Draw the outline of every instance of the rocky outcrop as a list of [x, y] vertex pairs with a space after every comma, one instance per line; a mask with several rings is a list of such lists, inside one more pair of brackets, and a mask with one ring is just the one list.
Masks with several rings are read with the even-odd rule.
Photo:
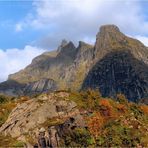
[[[76, 104], [68, 99], [69, 95], [68, 93], [64, 92], [56, 92], [58, 93], [43, 94], [37, 97], [25, 102], [21, 104], [18, 104], [16, 108], [13, 109], [6, 122], [0, 128], [0, 133], [2, 133], [6, 135], [10, 135], [24, 141], [25, 142], [27, 141], [26, 137], [30, 137], [33, 139], [34, 143], [37, 139], [39, 131], [40, 128], [43, 127], [47, 129], [53, 125], [61, 125], [55, 130], [60, 130], [64, 132], [64, 129], [68, 123], [68, 119], [73, 119], [77, 125], [82, 126], [84, 126], [83, 117], [81, 116]], [[65, 123], [67, 120], [67, 124]], [[62, 132], [59, 133], [62, 134]], [[51, 133], [52, 135], [52, 130]]]
[[114, 51], [127, 50], [129, 50], [134, 57], [143, 62], [147, 64], [148, 64], [148, 52], [147, 47], [146, 47], [139, 41], [135, 39], [128, 37], [121, 32], [120, 31], [118, 27], [114, 25], [105, 25], [101, 27], [100, 26], [100, 30], [96, 37], [95, 49], [95, 53], [94, 54], [96, 58], [97, 62], [98, 61], [104, 57], [107, 54]]
[[14, 96], [23, 95], [23, 89], [25, 86], [25, 84], [22, 84], [13, 80], [10, 80], [0, 83], [0, 93], [5, 94], [3, 95]]
[[96, 38], [94, 57], [95, 55], [94, 62], [95, 64], [89, 70], [89, 72], [83, 83], [82, 88], [82, 89], [93, 88], [97, 88], [101, 91], [104, 96], [110, 96], [115, 97], [117, 93], [121, 93], [125, 94], [128, 99], [133, 101], [137, 101], [141, 98], [147, 98], [148, 94], [148, 51], [146, 47], [140, 42], [137, 40], [128, 37], [121, 33], [118, 27], [114, 25], [105, 25], [100, 28], [100, 32], [97, 35], [97, 40]]
[[[79, 120], [83, 119], [81, 118], [83, 117], [79, 116], [80, 117], [79, 119], [77, 115], [76, 117], [71, 117], [67, 119], [64, 123], [56, 125], [57, 126], [50, 126], [48, 127], [49, 139], [50, 143], [52, 147], [60, 147], [60, 140], [62, 139], [64, 142], [65, 147], [66, 145], [66, 140], [65, 136], [66, 138], [69, 134], [70, 136], [74, 135], [74, 131], [75, 132], [74, 130], [77, 128], [85, 128], [86, 126], [83, 121], [83, 124], [82, 124], [81, 125]], [[82, 121], [80, 122], [82, 123]]]
[[42, 79], [40, 80], [35, 82], [29, 83], [24, 87], [23, 91], [24, 95], [26, 94], [28, 95], [37, 94], [49, 91], [55, 91], [57, 89], [57, 85], [55, 81], [50, 79]]

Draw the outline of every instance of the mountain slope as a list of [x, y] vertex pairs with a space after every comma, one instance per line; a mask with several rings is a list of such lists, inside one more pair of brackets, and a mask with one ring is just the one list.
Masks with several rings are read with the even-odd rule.
[[[25, 94], [24, 87], [30, 83], [35, 83], [43, 79], [53, 80], [56, 85], [56, 89], [69, 89], [76, 90], [92, 88], [99, 88], [101, 92], [104, 96], [114, 96], [118, 93], [124, 93], [128, 99], [135, 101], [139, 100], [140, 98], [144, 98], [144, 99], [148, 97], [148, 52], [147, 48], [139, 41], [135, 39], [128, 37], [121, 32], [117, 26], [113, 25], [105, 25], [100, 28], [99, 34], [97, 34], [95, 46], [90, 45], [81, 41], [80, 40], [79, 44], [76, 48], [72, 42], [63, 41], [56, 51], [48, 52], [41, 55], [34, 59], [31, 64], [24, 69], [16, 73], [9, 76], [8, 81], [3, 83], [7, 85], [10, 81], [17, 82], [18, 87], [23, 85], [17, 94], [19, 94], [20, 90]], [[0, 85], [0, 92], [4, 92], [1, 88], [2, 83]], [[14, 86], [10, 84], [10, 85], [13, 90]], [[13, 92], [16, 93], [16, 90]]]
[[[94, 50], [93, 46], [88, 44], [81, 41], [80, 40], [78, 47], [76, 48], [73, 44], [72, 42], [62, 44], [58, 47], [57, 51], [48, 52], [44, 53], [31, 61], [33, 62], [24, 69], [14, 74], [9, 75], [8, 81], [4, 82], [5, 85], [11, 81], [21, 84], [20, 85], [16, 84], [18, 87], [22, 85], [26, 87], [27, 86], [31, 83], [36, 83], [42, 79], [52, 79], [56, 84], [56, 88], [59, 89], [66, 89], [70, 88], [78, 90], [80, 88], [84, 78], [86, 74], [89, 69], [88, 68], [91, 64], [90, 60], [92, 60], [93, 54], [93, 50]], [[24, 90], [26, 89], [24, 87], [22, 91], [26, 94]], [[12, 86], [12, 90], [14, 88], [10, 83], [10, 86]], [[4, 90], [0, 89], [0, 91], [4, 92], [2, 91]], [[15, 94], [16, 94], [14, 90], [13, 92]], [[0, 83], [0, 88], [1, 88], [1, 84]]]
[[136, 101], [141, 98], [147, 98], [148, 96], [148, 51], [146, 47], [140, 42], [134, 39], [130, 38], [126, 36], [122, 33], [120, 32], [119, 28], [113, 25], [107, 25], [100, 27], [100, 31], [97, 35], [97, 38], [95, 46], [95, 61], [97, 61], [89, 71], [89, 72], [83, 83], [82, 88], [83, 89], [92, 88], [94, 89], [99, 88], [102, 94], [105, 96], [115, 97], [117, 93], [122, 93], [126, 95], [126, 96], [129, 100]]
[[120, 51], [113, 52], [108, 54], [95, 64], [86, 77], [82, 86], [83, 89], [90, 88], [97, 89], [98, 87], [104, 97], [110, 96], [111, 97], [115, 97], [117, 93], [121, 93], [125, 94], [128, 99], [135, 102], [142, 98], [147, 98], [148, 96], [148, 66], [144, 62], [140, 61], [133, 57], [133, 55], [128, 51], [124, 50], [120, 50]]

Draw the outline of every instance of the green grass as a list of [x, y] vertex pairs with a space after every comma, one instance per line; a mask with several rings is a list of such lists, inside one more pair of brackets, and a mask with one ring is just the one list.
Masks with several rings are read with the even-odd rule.
[[5, 136], [1, 134], [0, 137], [0, 147], [23, 147], [24, 146], [24, 142], [16, 140], [16, 138], [13, 138], [10, 136], [9, 135]]

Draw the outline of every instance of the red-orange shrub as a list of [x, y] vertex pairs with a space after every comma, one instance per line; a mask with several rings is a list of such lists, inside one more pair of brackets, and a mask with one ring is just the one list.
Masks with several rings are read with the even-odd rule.
[[148, 105], [141, 105], [140, 107], [143, 112], [147, 114], [148, 114]]
[[91, 134], [96, 138], [100, 135], [102, 127], [103, 127], [103, 122], [104, 124], [103, 118], [99, 112], [95, 112], [93, 116], [89, 118], [88, 119], [88, 128]]
[[101, 99], [99, 103], [100, 107], [100, 111], [101, 113], [104, 117], [105, 118], [109, 118], [116, 117], [115, 111], [114, 110], [109, 100], [107, 99]]
[[117, 107], [118, 111], [122, 113], [124, 113], [128, 110], [127, 109], [124, 104], [118, 104]]
[[99, 103], [100, 105], [108, 107], [111, 107], [109, 100], [105, 99], [101, 99]]

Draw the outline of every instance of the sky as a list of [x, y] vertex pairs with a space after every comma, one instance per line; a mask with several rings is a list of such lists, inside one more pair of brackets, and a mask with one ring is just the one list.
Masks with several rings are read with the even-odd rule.
[[8, 77], [8, 75], [16, 72], [26, 67], [32, 60], [35, 57], [46, 51], [49, 51], [57, 48], [60, 43], [62, 39], [71, 40], [76, 44], [80, 40], [87, 42], [94, 45], [96, 35], [99, 30], [99, 26], [106, 24], [114, 24], [118, 26], [122, 32], [128, 35], [138, 39], [144, 44], [148, 47], [148, 0], [0, 0], [0, 61], [0, 82], [5, 81]]

